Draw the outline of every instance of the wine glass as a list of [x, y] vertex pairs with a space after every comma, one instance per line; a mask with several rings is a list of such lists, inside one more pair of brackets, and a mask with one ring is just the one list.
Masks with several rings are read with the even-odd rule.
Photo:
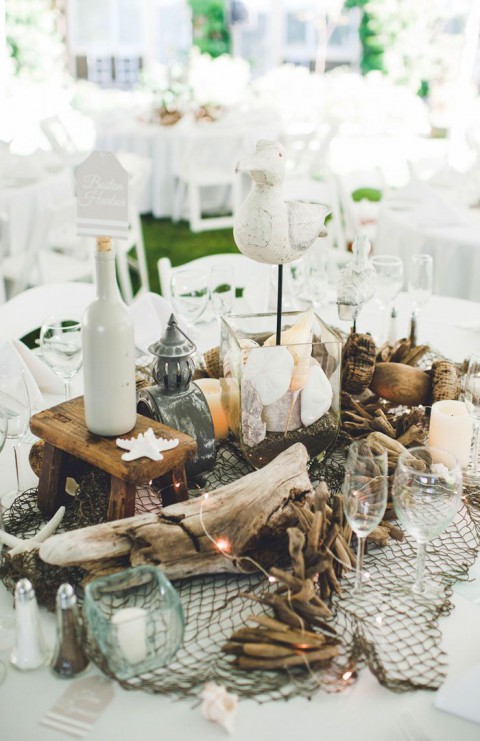
[[468, 472], [469, 478], [476, 479], [480, 476], [478, 469], [479, 441], [480, 433], [480, 356], [473, 354], [469, 356], [467, 370], [464, 380], [464, 399], [474, 424], [473, 447], [473, 452], [471, 461]]
[[1, 365], [0, 370], [0, 405], [4, 407], [7, 417], [6, 438], [12, 440], [14, 451], [17, 487], [15, 494], [20, 491], [20, 483], [18, 449], [29, 427], [31, 408], [29, 395], [22, 367], [14, 365]]
[[460, 464], [453, 454], [435, 447], [415, 447], [401, 453], [394, 476], [392, 497], [396, 514], [402, 526], [415, 540], [417, 544], [416, 577], [412, 588], [414, 593], [428, 598], [435, 597], [435, 587], [425, 583], [426, 544], [445, 530], [453, 520], [459, 508], [462, 490], [462, 474]]
[[426, 304], [432, 295], [433, 289], [433, 259], [431, 255], [424, 253], [417, 253], [412, 256], [409, 265], [408, 291], [412, 302], [412, 324], [416, 323], [420, 311]]
[[171, 294], [175, 309], [187, 322], [190, 326], [196, 322], [204, 312], [208, 304], [209, 298], [209, 281], [208, 274], [199, 270], [189, 269], [182, 269], [174, 272], [171, 278]]
[[385, 328], [387, 319], [390, 315], [390, 306], [402, 288], [403, 282], [403, 262], [401, 258], [395, 256], [385, 255], [377, 255], [370, 258], [371, 263], [374, 267], [376, 272], [376, 299], [381, 309], [382, 321], [382, 328], [379, 342], [382, 343], [386, 334]]
[[232, 312], [235, 298], [235, 282], [233, 268], [228, 265], [218, 265], [212, 267], [210, 271], [209, 291], [213, 309], [216, 316], [221, 316]]
[[367, 442], [364, 440], [351, 442], [345, 467], [345, 477], [343, 487], [343, 496], [344, 510], [347, 520], [358, 539], [356, 573], [354, 591], [355, 596], [360, 593], [362, 586], [365, 539], [381, 521], [386, 508], [388, 488], [388, 464], [386, 451], [377, 454], [372, 452]]
[[310, 297], [314, 308], [318, 309], [326, 305], [328, 302], [330, 288], [329, 263], [328, 254], [324, 248], [317, 249], [315, 243], [307, 254], [306, 259], [307, 284]]
[[82, 364], [81, 323], [77, 321], [57, 316], [51, 316], [43, 322], [40, 334], [40, 344], [43, 358], [56, 374], [63, 379], [65, 390], [65, 397], [67, 401], [71, 398], [71, 381], [78, 372]]

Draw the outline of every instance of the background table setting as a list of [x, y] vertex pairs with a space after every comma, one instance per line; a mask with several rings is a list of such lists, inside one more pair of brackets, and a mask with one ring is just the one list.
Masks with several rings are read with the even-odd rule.
[[[3, 542], [0, 636], [4, 655], [0, 703], [7, 707], [27, 691], [33, 696], [29, 714], [4, 714], [6, 734], [48, 739], [59, 732], [77, 737], [126, 738], [135, 733], [153, 737], [152, 726], [185, 739], [224, 732], [282, 738], [318, 725], [328, 739], [350, 734], [402, 739], [476, 737], [476, 674], [480, 644], [476, 631], [478, 588], [467, 580], [479, 566], [478, 446], [471, 457], [472, 432], [479, 403], [477, 365], [479, 303], [432, 295], [434, 267], [429, 256], [420, 265], [371, 252], [368, 239], [357, 234], [351, 261], [338, 267], [334, 297], [325, 278], [320, 291], [312, 292], [312, 269], [300, 264], [322, 230], [328, 210], [324, 205], [282, 201], [283, 151], [278, 143], [261, 140], [239, 167], [266, 187], [252, 188], [235, 218], [234, 237], [240, 252], [238, 268], [206, 260], [179, 269], [163, 264], [163, 297], [146, 292], [126, 307], [117, 290], [112, 236], [124, 237], [128, 228], [126, 199], [113, 198], [109, 212], [90, 197], [92, 172], [104, 189], [121, 194], [128, 190], [128, 176], [111, 153], [93, 154], [77, 167], [77, 227], [80, 235], [96, 235], [96, 299], [90, 286], [36, 288], [18, 295], [0, 308], [11, 321], [0, 351], [0, 393], [4, 404], [2, 468]], [[41, 324], [38, 348], [28, 349], [18, 340]], [[239, 267], [245, 259], [257, 281], [254, 292]], [[35, 597], [57, 615], [42, 610], [38, 629]], [[286, 207], [290, 226], [274, 219]], [[22, 320], [21, 304], [30, 306], [29, 323]], [[11, 592], [15, 593], [15, 632], [12, 628]], [[434, 431], [447, 450], [433, 446]], [[287, 311], [283, 299], [300, 304]]]

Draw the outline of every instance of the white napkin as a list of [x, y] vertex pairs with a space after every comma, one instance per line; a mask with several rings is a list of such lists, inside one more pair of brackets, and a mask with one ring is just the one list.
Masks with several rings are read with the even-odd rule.
[[410, 204], [414, 205], [423, 201], [427, 198], [431, 196], [431, 190], [429, 186], [417, 179], [413, 179], [403, 187], [388, 192], [384, 200], [385, 205], [402, 204]]
[[[134, 324], [136, 347], [145, 353], [148, 353], [148, 347], [159, 339], [165, 330], [169, 319], [174, 310], [172, 306], [166, 299], [159, 295], [151, 292], [148, 292], [143, 294], [131, 304], [129, 308]], [[184, 328], [181, 321], [179, 321], [179, 325]]]
[[439, 709], [480, 724], [480, 665], [476, 665], [469, 672], [456, 679], [449, 680], [437, 691], [435, 699], [435, 706]]
[[2, 161], [2, 178], [14, 181], [23, 182], [28, 182], [40, 179], [44, 176], [45, 170], [35, 157], [21, 156], [11, 156]]
[[431, 198], [418, 206], [412, 214], [412, 217], [418, 226], [456, 226], [464, 224], [465, 220], [458, 214], [456, 210], [451, 207], [441, 199]]
[[30, 398], [32, 409], [40, 409], [44, 406], [42, 393], [60, 394], [64, 394], [64, 384], [60, 377], [55, 374], [45, 363], [19, 340], [6, 340], [0, 343], [0, 365], [14, 365], [24, 368], [25, 378]]

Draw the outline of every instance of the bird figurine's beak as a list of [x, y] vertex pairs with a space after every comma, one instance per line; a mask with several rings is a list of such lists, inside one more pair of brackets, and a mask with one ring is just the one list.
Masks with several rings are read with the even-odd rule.
[[236, 166], [235, 173], [238, 174], [242, 172], [250, 172], [255, 169], [259, 169], [258, 163], [252, 158], [247, 158], [238, 162]]

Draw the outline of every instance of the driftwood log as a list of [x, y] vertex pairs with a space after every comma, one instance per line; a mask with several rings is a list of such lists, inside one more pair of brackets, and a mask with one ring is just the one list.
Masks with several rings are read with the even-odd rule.
[[[253, 571], [257, 568], [246, 557], [251, 558], [267, 568], [282, 560], [281, 556], [288, 552], [287, 528], [298, 525], [298, 507], [313, 508], [313, 489], [307, 473], [308, 454], [304, 446], [298, 442], [282, 453], [265, 467], [209, 494], [208, 499], [201, 497], [167, 507], [158, 514], [146, 514], [64, 533], [49, 538], [40, 549], [40, 556], [45, 562], [61, 566], [80, 566], [88, 571], [90, 576], [96, 576], [130, 566], [147, 563], [159, 565], [170, 578], [187, 578], [198, 574], [229, 572], [236, 573]], [[226, 544], [225, 554], [209, 539], [208, 535]]]

